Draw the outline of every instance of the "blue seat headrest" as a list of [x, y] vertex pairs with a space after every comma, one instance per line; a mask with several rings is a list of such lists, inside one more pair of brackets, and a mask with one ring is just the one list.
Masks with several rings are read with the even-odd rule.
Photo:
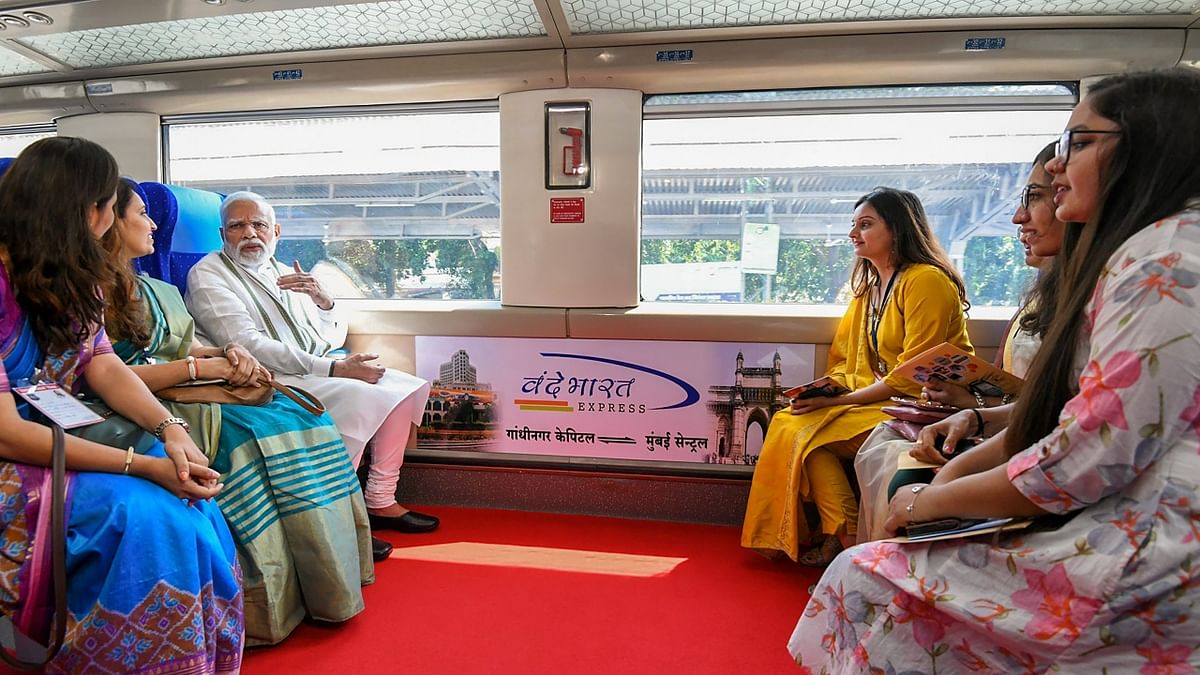
[[154, 277], [171, 283], [186, 294], [187, 274], [191, 267], [204, 256], [222, 247], [219, 207], [223, 197], [215, 192], [145, 181], [141, 186], [149, 215], [159, 227], [154, 234], [156, 252], [141, 259], [141, 268]]
[[2, 176], [7, 170], [15, 158], [5, 157], [0, 159], [0, 176]]

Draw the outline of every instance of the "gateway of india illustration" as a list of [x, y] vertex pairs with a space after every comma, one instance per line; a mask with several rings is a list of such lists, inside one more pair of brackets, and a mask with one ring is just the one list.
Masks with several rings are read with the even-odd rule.
[[747, 432], [751, 425], [759, 424], [764, 439], [771, 419], [775, 413], [788, 406], [788, 401], [783, 396], [781, 358], [777, 350], [774, 355], [772, 367], [745, 367], [743, 353], [739, 351], [736, 358], [734, 386], [710, 386], [708, 390], [710, 398], [707, 404], [708, 411], [715, 417], [717, 433], [717, 450], [708, 460], [713, 463], [732, 464], [752, 464], [758, 456], [746, 454], [746, 444]]

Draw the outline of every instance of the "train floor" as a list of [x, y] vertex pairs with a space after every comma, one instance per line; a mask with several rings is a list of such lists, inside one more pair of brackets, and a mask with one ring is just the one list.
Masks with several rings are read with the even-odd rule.
[[422, 535], [384, 534], [396, 546], [392, 558], [377, 565], [377, 582], [365, 589], [366, 611], [341, 626], [304, 623], [279, 646], [247, 650], [242, 672], [249, 675], [285, 672], [308, 673], [518, 674], [686, 673], [690, 675], [796, 673], [784, 645], [819, 574], [791, 563], [771, 562], [738, 546], [739, 529], [732, 527], [482, 509], [428, 507], [444, 523], [437, 532]]

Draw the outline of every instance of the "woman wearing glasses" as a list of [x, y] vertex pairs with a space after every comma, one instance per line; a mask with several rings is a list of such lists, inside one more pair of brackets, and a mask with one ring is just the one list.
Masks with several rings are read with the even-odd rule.
[[[945, 464], [948, 458], [934, 446], [935, 439], [944, 438], [943, 447], [950, 456], [958, 440], [973, 436], [992, 436], [1006, 428], [1014, 404], [1005, 398], [978, 396], [957, 385], [929, 383], [921, 392], [924, 398], [963, 409], [944, 420], [924, 427], [918, 437], [902, 434], [890, 421], [877, 426], [855, 457], [854, 466], [861, 497], [858, 528], [858, 542], [882, 539], [888, 535], [884, 529], [891, 494], [900, 486], [916, 482], [927, 482], [934, 476], [931, 469], [905, 469], [897, 472], [897, 462], [905, 452], [926, 463]], [[1037, 155], [1012, 220], [1018, 226], [1019, 238], [1024, 248], [1026, 265], [1040, 269], [1038, 279], [1010, 324], [1000, 350], [999, 366], [1023, 379], [1048, 327], [1058, 283], [1058, 272], [1052, 261], [1062, 248], [1065, 225], [1055, 217], [1051, 177], [1044, 167], [1055, 155], [1056, 143], [1050, 143]]]
[[1200, 166], [1194, 156], [1200, 141], [1200, 72], [1181, 69], [1112, 76], [1096, 84], [1073, 112], [1055, 159], [1048, 163], [1058, 218], [1068, 223], [1059, 296], [1043, 345], [1030, 367], [1027, 386], [999, 449], [1008, 460], [982, 471], [968, 466], [987, 444], [948, 463], [931, 485], [901, 490], [891, 504], [888, 529], [946, 517], [1044, 516], [1028, 532], [921, 545], [869, 543], [842, 553], [819, 583], [788, 645], [797, 662], [812, 671], [969, 669], [974, 671], [1097, 672], [1190, 672], [1200, 666], [1200, 568], [1197, 564], [1200, 513], [1200, 340]]
[[[965, 291], [962, 280], [934, 238], [921, 203], [914, 193], [890, 188], [878, 188], [857, 201], [849, 236], [858, 259], [850, 280], [854, 296], [839, 325], [829, 352], [827, 375], [849, 391], [842, 395], [793, 400], [791, 408], [774, 415], [756, 466], [742, 532], [742, 545], [770, 556], [782, 553], [809, 566], [826, 566], [844, 546], [855, 542], [858, 504], [840, 461], [852, 458], [873, 427], [888, 417], [879, 410], [891, 395], [917, 396], [920, 387], [890, 372], [898, 364], [945, 341], [972, 352], [965, 328]], [[800, 543], [810, 539], [801, 499], [816, 502], [824, 537], [819, 546], [799, 556]]]

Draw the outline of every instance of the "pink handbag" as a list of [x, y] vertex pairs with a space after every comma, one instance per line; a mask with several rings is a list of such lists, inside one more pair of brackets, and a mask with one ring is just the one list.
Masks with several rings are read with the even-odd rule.
[[888, 427], [909, 441], [915, 441], [922, 427], [928, 424], [940, 421], [957, 412], [957, 408], [936, 403], [897, 397], [891, 399], [896, 404], [882, 407], [881, 411], [895, 418], [884, 422]]

